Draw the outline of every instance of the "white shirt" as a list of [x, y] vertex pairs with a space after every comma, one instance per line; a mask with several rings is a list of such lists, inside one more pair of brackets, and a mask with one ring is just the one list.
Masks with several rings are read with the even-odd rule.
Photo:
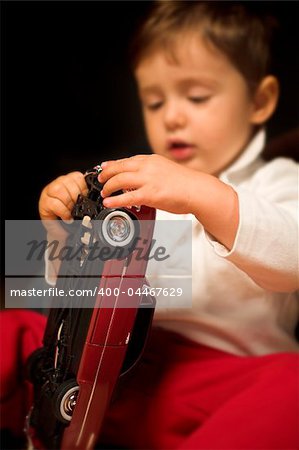
[[260, 156], [265, 144], [265, 131], [261, 130], [254, 138], [239, 158], [219, 176], [220, 180], [232, 186], [238, 194], [240, 215], [238, 229], [233, 248], [229, 251], [206, 232], [194, 216], [188, 215], [176, 215], [159, 210], [156, 218], [171, 220], [192, 219], [192, 308], [157, 310], [155, 314], [155, 325], [177, 332], [197, 342], [239, 355], [260, 355], [275, 352], [299, 351], [299, 345], [294, 336], [294, 329], [299, 319], [299, 299], [295, 292], [298, 286], [298, 164], [288, 158], [278, 158], [270, 162], [264, 162]]

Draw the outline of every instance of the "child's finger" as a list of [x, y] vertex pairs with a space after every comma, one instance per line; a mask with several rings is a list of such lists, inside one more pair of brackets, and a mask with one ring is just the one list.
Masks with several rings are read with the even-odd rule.
[[102, 183], [104, 183], [109, 179], [114, 176], [123, 172], [133, 172], [137, 170], [138, 170], [138, 164], [137, 162], [130, 159], [121, 159], [123, 160], [115, 161], [104, 168], [104, 169], [99, 175], [98, 180]]
[[77, 200], [79, 194], [82, 194], [85, 189], [87, 189], [87, 187], [84, 179], [83, 177], [84, 185], [81, 181], [74, 179], [69, 180], [63, 179], [62, 182], [65, 187], [65, 189], [68, 193], [71, 200], [67, 203], [66, 204], [69, 208], [73, 206]]
[[[72, 180], [77, 186], [79, 190], [80, 193], [85, 194], [86, 194], [88, 190], [87, 185], [85, 180], [85, 176], [80, 172], [76, 171], [78, 172], [73, 172], [70, 174], [69, 174]], [[75, 198], [75, 202], [77, 199], [78, 198]]]
[[141, 186], [142, 183], [140, 182], [137, 172], [123, 172], [125, 173], [120, 173], [116, 175], [111, 178], [104, 184], [103, 189], [101, 193], [102, 197], [107, 197], [113, 193], [119, 190], [130, 189], [135, 189]]
[[101, 163], [101, 166], [103, 169], [108, 167], [110, 165], [114, 163], [116, 163], [128, 160], [143, 159], [149, 155], [140, 154], [129, 157], [112, 160], [108, 160]]
[[[87, 186], [85, 180], [85, 178], [83, 174], [79, 172], [73, 172], [69, 174], [64, 176], [59, 177], [54, 183], [57, 184], [55, 183], [59, 182], [61, 186], [62, 184], [67, 192], [68, 192], [73, 204], [77, 201], [77, 198], [79, 194], [84, 192], [87, 191]], [[69, 206], [72, 206], [71, 202], [68, 201]]]
[[107, 165], [104, 165], [103, 170], [100, 174], [98, 178], [101, 183], [105, 183], [108, 179], [122, 172], [133, 172], [137, 171], [140, 167], [140, 165], [144, 159], [147, 155], [137, 155], [135, 156], [114, 161], [107, 162]]
[[45, 188], [45, 194], [50, 197], [56, 198], [60, 200], [70, 209], [76, 201], [78, 196], [83, 190], [87, 188], [83, 174], [79, 172], [74, 172], [64, 176], [59, 177], [51, 183]]
[[56, 203], [50, 201], [55, 199], [58, 200], [63, 203], [66, 207], [71, 208], [74, 202], [71, 195], [64, 182], [62, 177], [58, 179], [53, 183], [50, 183], [48, 187], [46, 189], [46, 197], [45, 201], [48, 208], [51, 203]]
[[52, 197], [48, 199], [46, 206], [41, 206], [40, 209], [40, 216], [42, 220], [50, 220], [57, 219], [57, 217], [59, 217], [64, 220], [69, 220], [72, 218], [70, 209], [60, 200], [57, 198]]
[[133, 190], [119, 195], [106, 198], [103, 201], [104, 206], [109, 208], [120, 207], [130, 207], [132, 206], [141, 204], [141, 197], [139, 193], [139, 190]]

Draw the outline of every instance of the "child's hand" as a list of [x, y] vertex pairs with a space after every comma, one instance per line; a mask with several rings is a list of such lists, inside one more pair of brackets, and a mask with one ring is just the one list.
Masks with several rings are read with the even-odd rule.
[[[187, 168], [158, 155], [139, 155], [133, 157], [116, 161], [111, 161], [101, 164], [103, 170], [99, 176], [99, 181], [104, 184], [102, 195], [104, 199], [103, 203], [107, 207], [114, 207], [140, 205], [145, 205], [177, 214], [192, 213], [208, 232], [229, 249], [232, 248], [238, 227], [239, 215], [238, 196], [232, 187], [219, 180], [214, 176]], [[129, 189], [129, 191], [116, 196], [110, 197], [112, 193], [122, 189]]]
[[[145, 205], [179, 214], [190, 212], [190, 195], [192, 192], [192, 182], [197, 175], [195, 171], [189, 169], [158, 155], [139, 155], [129, 158], [102, 163], [103, 170], [99, 176], [99, 182], [105, 183], [102, 193], [105, 207], [120, 207], [138, 205]], [[122, 189], [130, 191], [116, 196], [110, 197], [112, 193]]]
[[39, 212], [42, 220], [51, 220], [59, 218], [59, 217], [64, 220], [68, 220], [72, 219], [71, 212], [79, 194], [83, 194], [87, 193], [87, 188], [84, 176], [81, 172], [72, 172], [70, 173], [59, 177], [46, 186], [43, 190], [39, 202]]
[[61, 261], [58, 255], [59, 255], [65, 244], [68, 234], [66, 230], [56, 219], [60, 218], [66, 221], [72, 219], [71, 212], [79, 194], [83, 194], [87, 193], [87, 187], [83, 173], [77, 172], [73, 172], [59, 177], [47, 185], [42, 191], [39, 202], [39, 213], [44, 226], [47, 231], [47, 238], [48, 242], [57, 241], [56, 251], [57, 258], [54, 259], [48, 267], [47, 272], [47, 279], [51, 284], [55, 284], [60, 267]]

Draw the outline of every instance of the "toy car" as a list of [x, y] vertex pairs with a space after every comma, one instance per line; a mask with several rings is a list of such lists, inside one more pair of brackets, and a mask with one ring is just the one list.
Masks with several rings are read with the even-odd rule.
[[26, 431], [31, 448], [42, 449], [93, 449], [99, 436], [102, 422], [119, 377], [132, 368], [142, 353], [154, 311], [155, 299], [143, 292], [147, 284], [145, 277], [147, 258], [139, 258], [149, 250], [154, 229], [155, 210], [146, 206], [128, 208], [110, 209], [103, 206], [100, 194], [102, 187], [97, 178], [101, 168], [97, 166], [85, 174], [88, 190], [87, 196], [79, 196], [72, 214], [75, 220], [67, 243], [76, 256], [70, 261], [62, 261], [56, 287], [65, 291], [81, 292], [86, 289], [95, 294], [90, 298], [79, 296], [66, 297], [65, 306], [50, 309], [42, 347], [36, 350], [29, 358], [27, 366], [28, 377], [34, 386], [34, 402], [27, 419]]

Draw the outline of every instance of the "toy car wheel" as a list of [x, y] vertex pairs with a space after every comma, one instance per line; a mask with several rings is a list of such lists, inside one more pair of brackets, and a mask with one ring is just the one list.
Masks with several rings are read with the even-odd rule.
[[126, 211], [121, 209], [115, 210], [108, 209], [101, 211], [97, 219], [101, 221], [98, 231], [100, 239], [104, 244], [114, 248], [117, 247], [129, 247], [133, 243], [134, 239], [138, 236], [139, 232], [139, 223], [137, 219]]
[[71, 379], [62, 383], [56, 390], [53, 397], [53, 404], [55, 417], [61, 422], [65, 424], [69, 423], [71, 421], [74, 409], [76, 404], [79, 391], [79, 386], [75, 379]]
[[26, 378], [31, 382], [34, 384], [39, 383], [41, 384], [43, 382], [42, 371], [47, 354], [46, 349], [43, 347], [39, 347], [41, 348], [38, 348], [31, 354], [27, 360], [26, 366], [25, 371], [26, 369]]

